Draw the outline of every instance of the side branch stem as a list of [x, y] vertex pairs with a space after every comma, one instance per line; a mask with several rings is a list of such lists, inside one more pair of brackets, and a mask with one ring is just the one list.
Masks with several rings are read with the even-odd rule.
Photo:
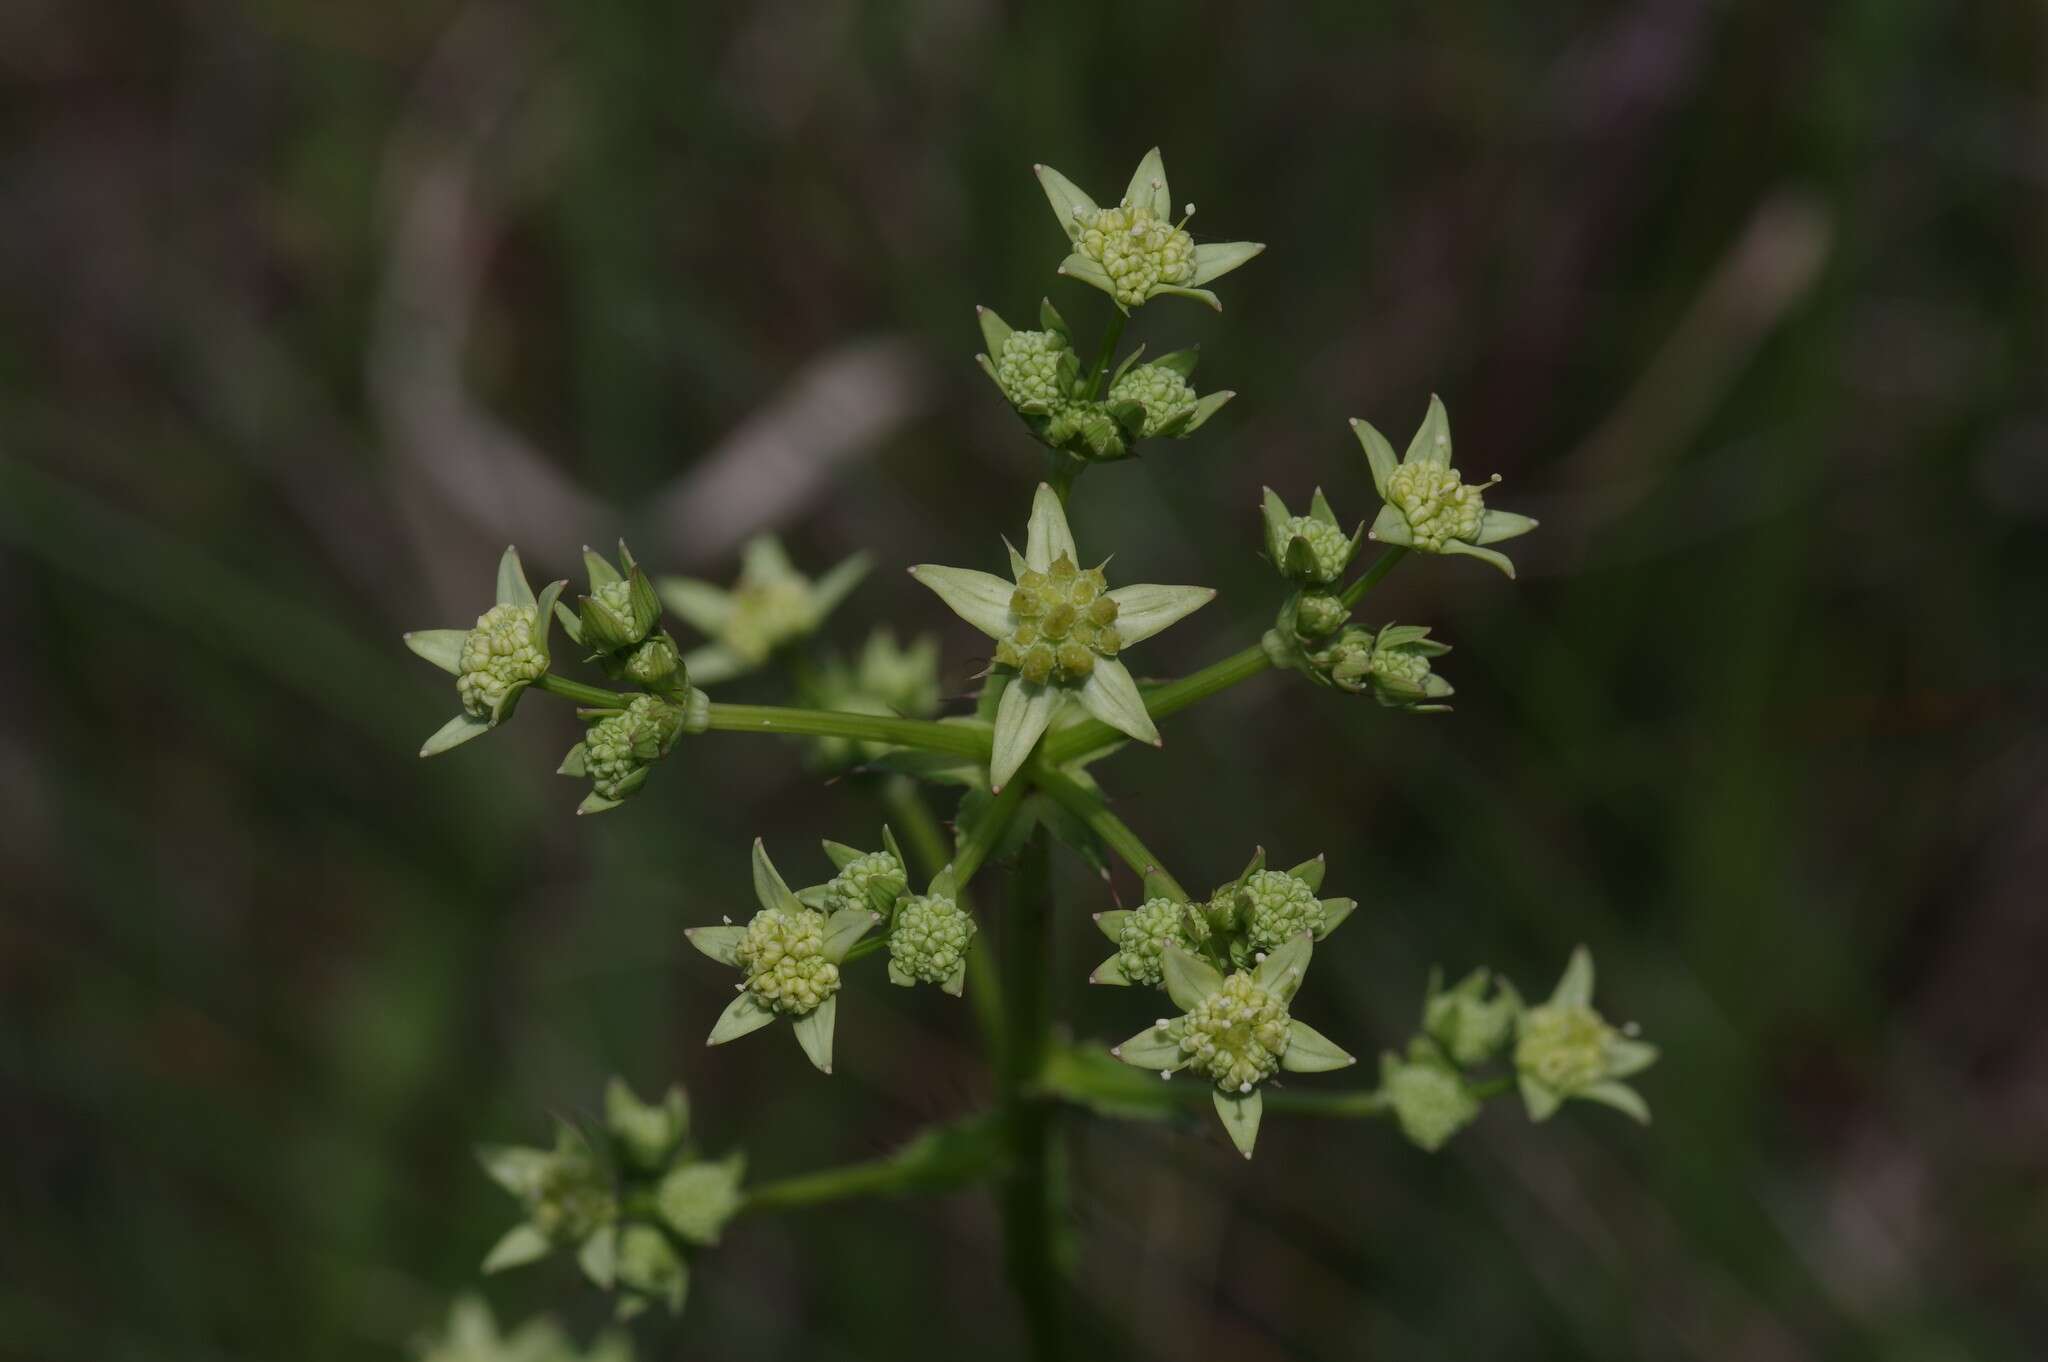
[[[990, 749], [989, 734], [972, 727], [921, 720], [812, 709], [713, 702], [708, 707], [708, 726], [712, 731], [766, 733], [820, 737], [837, 737], [933, 750], [986, 760]], [[608, 697], [610, 703], [617, 703], [617, 697]]]
[[1130, 827], [1111, 811], [1101, 797], [1064, 774], [1040, 763], [1031, 768], [1030, 779], [1046, 795], [1081, 819], [1134, 871], [1142, 876], [1151, 875], [1163, 882], [1168, 891], [1185, 901], [1187, 892], [1165, 869], [1163, 864]]

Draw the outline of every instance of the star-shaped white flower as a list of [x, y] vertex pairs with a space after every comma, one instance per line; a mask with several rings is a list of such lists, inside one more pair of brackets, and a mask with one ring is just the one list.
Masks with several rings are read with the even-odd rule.
[[996, 666], [1016, 675], [1000, 697], [993, 739], [990, 788], [999, 791], [1023, 764], [1065, 698], [1072, 697], [1092, 716], [1132, 737], [1158, 746], [1160, 739], [1129, 670], [1120, 659], [1122, 649], [1153, 636], [1215, 598], [1212, 588], [1138, 584], [1109, 591], [1100, 568], [1082, 569], [1061, 500], [1048, 484], [1038, 485], [1022, 555], [1010, 546], [1012, 580], [970, 569], [920, 563], [909, 571], [966, 621], [997, 642]]

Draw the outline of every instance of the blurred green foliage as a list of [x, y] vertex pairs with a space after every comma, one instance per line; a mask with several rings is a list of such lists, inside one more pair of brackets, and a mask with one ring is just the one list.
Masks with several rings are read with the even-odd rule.
[[[834, 624], [844, 648], [873, 620], [943, 632], [955, 690], [980, 667], [976, 642], [891, 564], [970, 562], [1020, 523], [1039, 453], [971, 367], [975, 302], [1026, 315], [1045, 289], [1086, 329], [1106, 304], [1064, 282], [1031, 161], [1104, 185], [1158, 141], [1204, 236], [1271, 243], [1231, 284], [1223, 318], [1162, 303], [1133, 328], [1158, 351], [1199, 339], [1206, 381], [1242, 395], [1196, 438], [1083, 480], [1075, 528], [1146, 579], [1216, 584], [1224, 596], [1145, 663], [1190, 668], [1255, 637], [1281, 596], [1258, 561], [1257, 487], [1371, 503], [1347, 416], [1405, 432], [1443, 392], [1464, 461], [1545, 525], [1517, 554], [1519, 585], [1463, 561], [1404, 563], [1365, 613], [1437, 626], [1459, 709], [1432, 722], [1268, 677], [1170, 725], [1167, 748], [1098, 767], [1124, 812], [1192, 887], [1235, 874], [1250, 821], [1284, 862], [1328, 851], [1332, 892], [1382, 886], [1319, 968], [1318, 1026], [1365, 1053], [1412, 1030], [1426, 967], [1490, 964], [1539, 989], [1581, 940], [1600, 958], [1605, 999], [1661, 1042], [1648, 1133], [1589, 1109], [1526, 1133], [1505, 1106], [1432, 1159], [1378, 1127], [1274, 1121], [1245, 1168], [1208, 1132], [1089, 1126], [1071, 1164], [1091, 1356], [2033, 1359], [2048, 1345], [2048, 1062], [2037, 1011], [2048, 940], [2048, 728], [2043, 728], [2048, 17], [2030, 0], [1218, 5], [776, 0], [748, 7], [494, 2], [375, 7], [281, 0], [175, 7], [26, 0], [0, 16], [1, 128], [0, 544], [2, 649], [0, 979], [0, 1356], [39, 1358], [389, 1357], [442, 1319], [505, 1217], [469, 1146], [542, 1138], [546, 1114], [594, 1108], [606, 1073], [689, 1084], [704, 1138], [771, 1176], [872, 1154], [983, 1095], [953, 1001], [873, 987], [828, 1082], [791, 1045], [702, 1049], [727, 981], [685, 949], [680, 928], [746, 904], [746, 841], [866, 836], [882, 811], [859, 778], [820, 789], [794, 749], [707, 735], [618, 815], [573, 821], [574, 787], [549, 777], [574, 721], [534, 700], [509, 731], [423, 767], [411, 755], [451, 698], [396, 636], [459, 615], [508, 538], [545, 580], [623, 530], [653, 568], [728, 575], [739, 534], [775, 519], [809, 569], [869, 547], [883, 566]], [[966, 1193], [907, 1209], [859, 1205], [742, 1225], [700, 1267], [688, 1316], [643, 1357], [999, 1357], [1011, 1332], [988, 1205]], [[1128, 1000], [1085, 991], [1099, 887], [1072, 866], [1060, 1005], [1088, 1035], [1129, 1031]], [[490, 1284], [501, 1320], [560, 1303], [587, 1338], [597, 1301], [541, 1268]]]

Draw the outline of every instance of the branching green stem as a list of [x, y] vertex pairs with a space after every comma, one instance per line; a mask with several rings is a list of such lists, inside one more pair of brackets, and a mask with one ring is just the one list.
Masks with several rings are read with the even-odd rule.
[[1036, 787], [1083, 821], [1133, 870], [1142, 876], [1156, 876], [1174, 895], [1186, 900], [1186, 890], [1166, 871], [1161, 861], [1125, 823], [1109, 808], [1100, 795], [1040, 761], [1029, 769], [1029, 778]]
[[1129, 316], [1119, 307], [1114, 313], [1104, 335], [1103, 343], [1089, 375], [1086, 399], [1092, 401], [1099, 396], [1102, 382], [1114, 358], [1116, 347], [1120, 342]]
[[533, 688], [576, 702], [580, 706], [602, 709], [623, 710], [638, 692], [628, 693], [616, 692], [565, 678], [551, 672], [542, 674], [533, 684]]
[[1346, 606], [1355, 607], [1373, 587], [1391, 571], [1408, 553], [1409, 549], [1403, 546], [1391, 545], [1384, 549], [1367, 570], [1342, 593], [1341, 599]]
[[708, 727], [715, 731], [766, 733], [818, 737], [837, 737], [939, 751], [986, 760], [990, 751], [990, 734], [979, 728], [958, 724], [826, 710], [713, 702], [708, 707]]

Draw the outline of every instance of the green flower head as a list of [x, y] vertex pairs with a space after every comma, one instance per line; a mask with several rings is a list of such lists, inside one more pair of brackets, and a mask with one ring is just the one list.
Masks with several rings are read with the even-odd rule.
[[967, 951], [978, 926], [952, 894], [935, 892], [903, 898], [898, 905], [886, 940], [890, 956], [888, 975], [892, 983], [907, 987], [919, 983], [937, 984], [956, 997], [964, 990]]
[[707, 1043], [715, 1046], [751, 1033], [787, 1015], [800, 1045], [819, 1071], [830, 1074], [841, 966], [850, 948], [882, 918], [880, 914], [866, 907], [841, 908], [828, 914], [804, 906], [773, 865], [759, 839], [753, 850], [754, 887], [760, 909], [745, 927], [733, 924], [689, 929], [685, 934], [700, 952], [743, 972], [737, 995], [715, 1024]]
[[1351, 693], [1371, 693], [1381, 705], [1420, 713], [1447, 712], [1451, 706], [1441, 703], [1455, 693], [1452, 685], [1432, 670], [1432, 660], [1449, 652], [1451, 646], [1429, 639], [1429, 627], [1388, 624], [1376, 632], [1357, 626], [1345, 627], [1335, 639], [1307, 656], [1313, 677]]
[[713, 641], [690, 652], [683, 660], [696, 685], [711, 685], [765, 666], [777, 650], [814, 632], [869, 570], [866, 554], [855, 554], [814, 581], [795, 569], [777, 539], [763, 535], [743, 546], [741, 574], [730, 590], [691, 578], [667, 577], [657, 582], [658, 597], [676, 614]]
[[1443, 988], [1441, 972], [1432, 971], [1423, 1012], [1423, 1030], [1457, 1066], [1473, 1067], [1491, 1059], [1513, 1035], [1523, 1004], [1518, 992], [1506, 978], [1493, 979], [1494, 992], [1490, 1000], [1486, 995], [1491, 972], [1482, 967], [1471, 972], [1449, 989]]
[[427, 629], [406, 634], [403, 641], [414, 653], [455, 676], [462, 711], [430, 737], [420, 751], [422, 757], [437, 755], [494, 728], [510, 716], [522, 692], [549, 670], [548, 634], [555, 602], [567, 582], [553, 582], [536, 597], [529, 585], [516, 549], [509, 546], [500, 560], [495, 604], [478, 619], [474, 629]]
[[1267, 869], [1265, 851], [1260, 847], [1239, 877], [1215, 890], [1201, 914], [1218, 939], [1219, 956], [1241, 965], [1303, 933], [1315, 940], [1325, 939], [1355, 911], [1356, 900], [1340, 897], [1318, 898], [1327, 862], [1320, 856], [1285, 871]]
[[551, 1149], [491, 1145], [478, 1151], [485, 1173], [522, 1203], [530, 1233], [511, 1246], [502, 1241], [484, 1264], [486, 1273], [530, 1261], [558, 1245], [580, 1243], [618, 1217], [618, 1206], [610, 1174], [581, 1132], [565, 1122], [557, 1122], [556, 1142]]
[[633, 557], [624, 540], [620, 540], [618, 567], [585, 545], [583, 554], [590, 585], [589, 593], [579, 598], [579, 609], [574, 612], [559, 606], [561, 621], [573, 640], [597, 654], [621, 653], [648, 638], [660, 616], [660, 603], [652, 584]]
[[1589, 953], [1581, 946], [1576, 951], [1550, 1000], [1519, 1013], [1514, 1059], [1520, 1090], [1532, 1121], [1546, 1120], [1567, 1099], [1578, 1098], [1605, 1103], [1645, 1123], [1650, 1118], [1647, 1104], [1633, 1088], [1621, 1081], [1649, 1067], [1657, 1057], [1657, 1049], [1608, 1023], [1591, 1005], [1595, 970]]
[[1478, 1116], [1481, 1106], [1459, 1073], [1435, 1054], [1427, 1041], [1417, 1041], [1406, 1061], [1389, 1052], [1381, 1056], [1381, 1093], [1392, 1110], [1404, 1135], [1422, 1150], [1434, 1152]]
[[688, 1099], [680, 1085], [671, 1085], [659, 1103], [644, 1103], [622, 1078], [614, 1077], [606, 1087], [604, 1104], [606, 1128], [623, 1164], [643, 1172], [663, 1169], [689, 1133]]
[[825, 886], [799, 893], [799, 899], [814, 909], [828, 913], [856, 907], [887, 916], [908, 889], [906, 864], [892, 830], [885, 825], [882, 831], [883, 851], [865, 852], [838, 842], [826, 840], [823, 846], [837, 873]]
[[592, 789], [578, 809], [578, 813], [599, 813], [616, 807], [643, 787], [652, 765], [668, 754], [682, 733], [701, 731], [701, 692], [695, 692], [688, 704], [678, 705], [650, 694], [633, 697], [622, 711], [602, 712], [558, 768], [558, 774], [591, 780]]
[[1041, 483], [1034, 498], [1024, 553], [1010, 549], [1012, 580], [969, 569], [920, 563], [909, 570], [962, 618], [997, 642], [995, 664], [1016, 675], [1001, 695], [996, 719], [990, 786], [997, 791], [1011, 779], [1051, 722], [1056, 708], [1069, 696], [1096, 718], [1130, 736], [1156, 745], [1160, 739], [1121, 653], [1126, 648], [1157, 633], [1214, 599], [1212, 589], [1187, 586], [1136, 585], [1110, 590], [1101, 568], [1083, 569], [1060, 499], [1050, 486]]
[[1263, 956], [1252, 969], [1235, 971], [1227, 977], [1206, 961], [1172, 944], [1160, 951], [1164, 986], [1182, 1016], [1164, 1017], [1112, 1050], [1112, 1054], [1132, 1066], [1159, 1071], [1164, 1078], [1186, 1070], [1212, 1082], [1214, 1105], [1235, 1145], [1246, 1158], [1251, 1157], [1262, 1112], [1261, 1084], [1279, 1070], [1301, 1073], [1330, 1071], [1356, 1063], [1354, 1058], [1305, 1023], [1292, 1018], [1288, 1009], [1303, 979], [1313, 948], [1306, 932]]
[[1014, 330], [990, 308], [976, 309], [986, 349], [976, 360], [1041, 444], [1087, 462], [1111, 462], [1132, 456], [1139, 439], [1184, 438], [1200, 428], [1235, 395], [1227, 390], [1199, 396], [1189, 383], [1199, 355], [1192, 347], [1141, 365], [1143, 346], [1125, 358], [1110, 379], [1106, 395], [1098, 399], [1083, 376], [1066, 323], [1048, 299], [1041, 306], [1042, 331]]
[[1210, 935], [1208, 924], [1198, 909], [1167, 895], [1156, 893], [1135, 909], [1109, 911], [1094, 915], [1097, 925], [1116, 947], [1116, 952], [1090, 975], [1090, 983], [1159, 987], [1163, 985], [1163, 954], [1169, 947], [1195, 952]]
[[1363, 524], [1347, 536], [1320, 488], [1315, 490], [1308, 515], [1293, 515], [1271, 487], [1263, 491], [1262, 512], [1267, 556], [1282, 576], [1299, 587], [1326, 587], [1339, 580], [1351, 564], [1364, 537]]
[[1523, 515], [1486, 509], [1483, 490], [1499, 480], [1498, 475], [1482, 484], [1466, 484], [1451, 463], [1451, 441], [1447, 414], [1439, 398], [1432, 396], [1426, 417], [1404, 455], [1397, 462], [1391, 444], [1370, 424], [1354, 418], [1352, 428], [1367, 456], [1376, 489], [1385, 503], [1370, 530], [1371, 539], [1428, 553], [1460, 554], [1485, 560], [1512, 578], [1515, 570], [1506, 555], [1485, 546], [1525, 534], [1536, 527], [1537, 521]]
[[1185, 228], [1195, 205], [1185, 205], [1177, 222], [1160, 152], [1156, 147], [1140, 161], [1120, 202], [1103, 208], [1051, 166], [1033, 167], [1072, 250], [1057, 271], [1108, 293], [1120, 309], [1128, 310], [1161, 295], [1190, 297], [1220, 311], [1220, 300], [1204, 285], [1250, 260], [1264, 249], [1263, 244], [1243, 242], [1197, 244]]

